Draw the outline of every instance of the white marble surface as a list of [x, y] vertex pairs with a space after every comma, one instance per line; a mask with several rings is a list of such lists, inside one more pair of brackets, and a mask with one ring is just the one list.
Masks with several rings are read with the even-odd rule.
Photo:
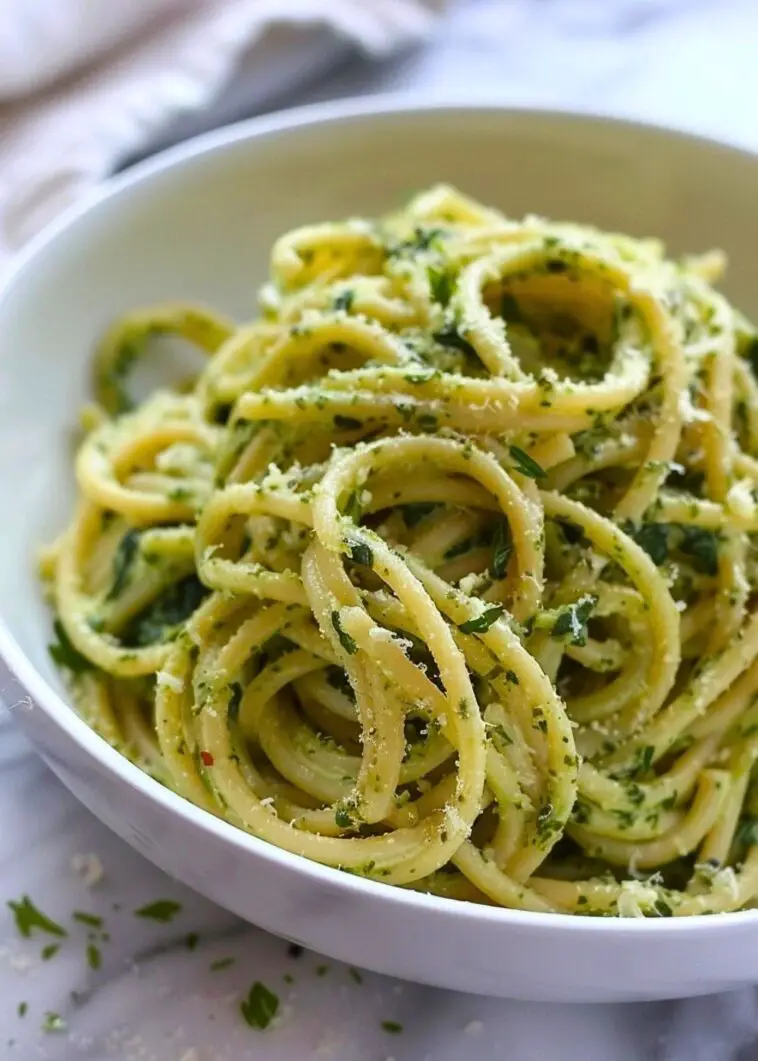
[[[339, 1061], [589, 1061], [755, 1061], [758, 1057], [758, 1005], [752, 988], [727, 996], [673, 1004], [593, 1007], [529, 1005], [454, 995], [367, 975], [359, 985], [347, 969], [311, 954], [293, 960], [283, 943], [243, 924], [171, 881], [110, 834], [59, 785], [4, 716], [0, 718], [0, 1058], [101, 1061], [300, 1061], [311, 1057]], [[352, 60], [299, 99], [412, 87], [439, 94], [485, 96], [515, 103], [602, 110], [691, 128], [758, 148], [758, 62], [758, 2], [747, 0], [476, 0], [456, 6], [427, 50], [377, 67]], [[55, 938], [37, 933], [29, 940], [20, 939], [5, 901], [25, 895], [70, 930], [57, 955], [43, 962], [41, 949]], [[285, 1015], [280, 1027], [264, 1034], [248, 1028], [239, 1014], [239, 1000], [256, 979], [280, 994]], [[86, 963], [87, 927], [70, 919], [76, 909], [103, 916], [109, 940], [97, 939], [103, 966], [93, 972]], [[159, 898], [177, 899], [183, 907], [171, 924], [161, 925], [134, 916], [135, 908]], [[90, 890], [71, 869], [71, 858], [78, 853], [97, 853], [105, 869], [104, 879]], [[245, 110], [243, 85], [234, 84], [215, 115], [225, 119]], [[67, 1029], [47, 1034], [41, 1030], [47, 1012], [59, 1013]], [[384, 1020], [402, 1022], [403, 1033], [391, 1035], [381, 1027]], [[214, 972], [210, 963], [233, 956], [235, 963]], [[194, 951], [185, 942], [191, 932], [199, 936]]]

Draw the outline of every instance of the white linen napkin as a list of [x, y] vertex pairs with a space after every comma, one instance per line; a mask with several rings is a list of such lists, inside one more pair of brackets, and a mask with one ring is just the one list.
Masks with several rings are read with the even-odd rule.
[[[149, 141], [177, 114], [203, 107], [218, 93], [236, 68], [267, 64], [276, 82], [285, 58], [294, 83], [313, 68], [314, 36], [328, 28], [335, 35], [370, 54], [383, 55], [426, 36], [445, 0], [27, 0], [0, 5], [0, 262], [63, 209], [109, 173], [117, 161]], [[265, 102], [265, 86], [253, 79], [259, 99], [249, 99], [250, 110]]]

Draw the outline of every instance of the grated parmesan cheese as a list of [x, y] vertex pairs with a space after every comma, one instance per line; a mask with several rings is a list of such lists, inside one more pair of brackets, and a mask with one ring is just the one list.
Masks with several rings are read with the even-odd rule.
[[184, 681], [177, 676], [163, 670], [156, 672], [156, 681], [158, 685], [162, 685], [169, 688], [177, 694], [182, 692], [184, 688]]
[[622, 882], [618, 903], [618, 912], [621, 917], [643, 918], [658, 898], [655, 889], [639, 881], [630, 880]]

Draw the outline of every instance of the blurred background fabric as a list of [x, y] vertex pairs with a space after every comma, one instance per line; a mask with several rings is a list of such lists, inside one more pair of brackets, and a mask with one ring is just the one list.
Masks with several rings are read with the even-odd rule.
[[145, 145], [176, 116], [201, 109], [220, 91], [236, 69], [247, 68], [245, 108], [258, 111], [285, 88], [292, 90], [321, 73], [346, 53], [358, 49], [370, 56], [386, 56], [427, 37], [445, 0], [19, 0], [0, 3], [0, 258], [14, 251], [47, 222], [114, 169], [121, 159]]

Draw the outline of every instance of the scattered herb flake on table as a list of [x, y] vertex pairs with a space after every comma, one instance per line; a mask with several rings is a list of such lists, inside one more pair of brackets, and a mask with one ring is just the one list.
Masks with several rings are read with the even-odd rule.
[[93, 928], [102, 928], [104, 922], [101, 916], [77, 910], [74, 911], [72, 916], [75, 921]]
[[403, 1030], [403, 1025], [397, 1021], [391, 1020], [384, 1020], [381, 1024], [382, 1029], [389, 1034], [400, 1034]]
[[40, 1029], [46, 1034], [67, 1031], [67, 1026], [66, 1021], [58, 1014], [54, 1012], [47, 1012]]
[[159, 900], [134, 910], [135, 916], [156, 921], [163, 923], [170, 923], [174, 918], [182, 909], [182, 904], [173, 900]]
[[240, 1009], [243, 1017], [249, 1026], [261, 1030], [265, 1030], [276, 1016], [279, 1008], [279, 999], [261, 981], [256, 981], [250, 989], [247, 998], [240, 1003]]
[[89, 968], [93, 970], [99, 969], [102, 963], [102, 958], [100, 949], [94, 944], [90, 943], [87, 947], [87, 960]]
[[210, 963], [210, 971], [219, 971], [228, 967], [234, 964], [236, 960], [234, 957], [229, 956], [223, 958], [217, 959]]
[[28, 896], [24, 895], [19, 901], [8, 901], [7, 905], [12, 910], [19, 933], [25, 938], [29, 938], [35, 928], [61, 938], [66, 938], [68, 934], [65, 928], [48, 917], [36, 907]]
[[41, 950], [41, 959], [44, 961], [48, 961], [56, 955], [60, 949], [60, 944], [48, 944]]

